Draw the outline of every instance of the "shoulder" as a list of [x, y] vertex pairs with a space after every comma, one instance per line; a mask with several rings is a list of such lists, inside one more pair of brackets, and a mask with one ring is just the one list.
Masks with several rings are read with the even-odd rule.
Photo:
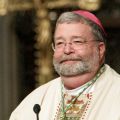
[[56, 86], [59, 86], [61, 80], [60, 77], [55, 79], [54, 79], [45, 84], [44, 84], [40, 86], [34, 90], [33, 89], [33, 93], [32, 91], [28, 96], [29, 98], [29, 96], [33, 96], [37, 94], [37, 95], [41, 94], [40, 95], [44, 94], [47, 90]]
[[117, 80], [119, 80], [118, 83], [120, 80], [120, 74], [118, 73], [112, 68], [108, 65], [106, 63], [105, 67], [106, 65], [106, 75], [107, 73], [108, 77], [113, 78]]
[[118, 91], [120, 96], [120, 76], [114, 69], [109, 66], [110, 65], [105, 64], [105, 69], [106, 69], [104, 73], [103, 71], [103, 73], [100, 77], [98, 81], [97, 80], [96, 85], [97, 89], [103, 89], [103, 88], [107, 90], [108, 91], [115, 91], [116, 89], [117, 93]]
[[111, 88], [112, 88], [118, 92], [120, 96], [120, 74], [118, 73], [112, 68], [108, 65], [106, 65], [106, 70], [105, 75], [107, 79], [107, 84], [108, 82], [111, 86]]
[[[54, 86], [59, 86], [60, 82], [60, 78], [55, 78], [57, 79], [52, 80], [45, 84], [40, 86], [31, 92], [24, 100], [28, 99], [26, 100], [31, 99], [34, 97], [34, 98], [38, 98], [44, 96], [45, 93], [50, 89], [56, 87]], [[39, 100], [40, 100], [40, 99], [39, 98]]]
[[33, 112], [33, 106], [36, 104], [40, 104], [42, 101], [45, 95], [52, 90], [53, 91], [55, 91], [57, 85], [58, 87], [60, 84], [60, 80], [61, 82], [60, 78], [55, 78], [57, 79], [52, 80], [49, 82], [39, 87], [32, 91], [29, 95], [24, 98], [22, 102], [21, 102], [13, 112], [11, 115], [10, 120], [14, 120], [13, 117], [16, 117], [14, 118], [19, 117], [20, 119], [20, 113], [22, 113], [23, 115], [23, 110], [25, 114], [25, 110], [26, 111], [29, 113]]

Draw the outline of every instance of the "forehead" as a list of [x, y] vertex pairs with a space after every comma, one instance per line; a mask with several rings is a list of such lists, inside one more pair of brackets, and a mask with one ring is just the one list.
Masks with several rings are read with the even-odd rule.
[[55, 38], [60, 37], [65, 37], [76, 36], [78, 36], [76, 35], [85, 37], [89, 36], [87, 37], [93, 36], [92, 32], [91, 27], [85, 24], [78, 22], [80, 23], [66, 23], [58, 24], [56, 27], [54, 36]]

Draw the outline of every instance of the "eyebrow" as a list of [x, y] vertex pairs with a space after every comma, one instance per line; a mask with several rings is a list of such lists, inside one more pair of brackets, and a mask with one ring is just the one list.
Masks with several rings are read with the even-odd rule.
[[79, 36], [76, 35], [72, 36], [72, 38], [82, 38], [82, 36]]
[[85, 41], [87, 40], [83, 37], [81, 36], [72, 36], [72, 39], [79, 38]]
[[60, 40], [64, 40], [64, 38], [60, 36], [58, 37], [54, 37], [54, 41]]
[[[84, 37], [76, 35], [72, 36], [71, 35], [71, 39], [79, 38], [85, 41], [87, 40], [84, 38]], [[59, 37], [54, 37], [54, 41], [61, 40], [66, 40], [61, 36], [57, 36]]]

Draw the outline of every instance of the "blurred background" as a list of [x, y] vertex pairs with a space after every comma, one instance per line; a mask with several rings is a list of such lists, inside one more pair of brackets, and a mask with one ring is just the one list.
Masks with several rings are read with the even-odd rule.
[[11, 113], [15, 108], [24, 98], [27, 95], [37, 87], [45, 83], [58, 76], [53, 69], [52, 60], [53, 50], [52, 52], [51, 44], [53, 40], [54, 29], [56, 20], [61, 13], [65, 11], [71, 10], [82, 9], [87, 10], [92, 12], [98, 16], [102, 22], [108, 34], [107, 45], [106, 62], [112, 67], [120, 74], [120, 0], [0, 0], [0, 120], [8, 120]]

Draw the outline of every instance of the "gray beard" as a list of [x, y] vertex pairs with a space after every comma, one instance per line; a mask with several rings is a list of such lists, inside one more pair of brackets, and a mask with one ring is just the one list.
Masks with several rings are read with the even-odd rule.
[[[69, 64], [59, 63], [61, 62], [54, 60], [56, 59], [53, 59], [53, 63], [55, 70], [59, 75], [66, 76], [70, 76], [81, 75], [85, 73], [87, 73], [93, 71], [95, 66], [99, 64], [99, 56], [97, 50], [93, 55], [88, 57], [84, 59], [80, 58], [77, 58], [77, 60], [75, 64]], [[69, 59], [73, 60], [72, 59], [74, 60], [74, 57], [69, 57], [68, 59], [67, 57], [68, 61]], [[60, 59], [66, 60], [66, 58], [66, 57], [64, 57]]]
[[80, 74], [84, 74], [85, 72], [89, 72], [89, 68], [90, 69], [88, 65], [87, 65], [83, 62], [78, 62], [72, 65], [64, 64], [59, 64], [54, 61], [53, 60], [54, 67], [56, 71], [59, 75], [67, 76], [71, 76]]

